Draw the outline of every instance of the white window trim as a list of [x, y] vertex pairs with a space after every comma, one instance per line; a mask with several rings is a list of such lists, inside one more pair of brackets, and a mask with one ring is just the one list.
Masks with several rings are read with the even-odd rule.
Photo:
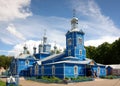
[[[68, 45], [72, 45], [72, 39], [70, 38], [68, 38], [67, 43], [68, 41]], [[70, 44], [69, 42], [70, 40]]]
[[29, 61], [28, 59], [25, 61], [25, 65], [29, 65]]
[[97, 69], [97, 74], [98, 78], [100, 74], [100, 70], [101, 70], [99, 66]]
[[44, 66], [42, 66], [41, 69], [41, 74], [44, 75]]
[[68, 50], [68, 56], [71, 56], [71, 50]]
[[82, 54], [82, 50], [80, 48], [79, 53], [81, 56]]
[[35, 75], [38, 75], [39, 73], [39, 65], [37, 63], [35, 66]]
[[[82, 39], [80, 36], [78, 39], [78, 44], [82, 44], [83, 40]], [[79, 40], [80, 38], [82, 41], [80, 43]]]
[[53, 64], [52, 69], [52, 75], [55, 75], [55, 66]]
[[[74, 75], [78, 75], [78, 66], [76, 64], [74, 67]], [[76, 69], [76, 70], [75, 71], [75, 69]]]

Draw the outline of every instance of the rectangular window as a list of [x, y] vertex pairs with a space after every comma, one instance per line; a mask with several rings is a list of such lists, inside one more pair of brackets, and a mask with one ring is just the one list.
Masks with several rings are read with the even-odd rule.
[[78, 38], [78, 44], [82, 44], [82, 38]]
[[68, 45], [71, 45], [72, 43], [72, 39], [70, 37], [68, 40]]
[[68, 56], [71, 56], [71, 50], [68, 50]]
[[80, 55], [82, 55], [82, 50], [80, 50]]

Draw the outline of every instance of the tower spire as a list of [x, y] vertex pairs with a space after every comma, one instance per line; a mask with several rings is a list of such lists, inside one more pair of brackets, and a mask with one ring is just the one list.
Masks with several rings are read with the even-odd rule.
[[77, 10], [73, 9], [73, 17], [71, 21], [71, 31], [78, 31], [78, 18], [76, 16], [76, 11]]
[[54, 51], [55, 55], [57, 53], [57, 49], [56, 42], [55, 40]]
[[23, 53], [26, 54], [27, 54], [27, 49], [26, 42], [23, 48], [24, 49]]
[[76, 15], [76, 11], [77, 10], [73, 9], [73, 17], [77, 16]]
[[44, 37], [46, 37], [46, 32], [47, 32], [45, 28], [44, 30]]
[[43, 45], [47, 43], [46, 31], [46, 29], [44, 29], [44, 33], [43, 40]]

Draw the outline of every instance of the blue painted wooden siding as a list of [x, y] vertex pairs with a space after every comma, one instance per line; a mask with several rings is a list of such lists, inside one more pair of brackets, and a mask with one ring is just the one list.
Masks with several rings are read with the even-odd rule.
[[[83, 76], [86, 74], [85, 69], [85, 65], [79, 64], [78, 65], [74, 64], [67, 64], [66, 62], [64, 69], [64, 73], [65, 77], [70, 77]], [[76, 76], [74, 73], [74, 67], [77, 66], [78, 68], [78, 74]]]

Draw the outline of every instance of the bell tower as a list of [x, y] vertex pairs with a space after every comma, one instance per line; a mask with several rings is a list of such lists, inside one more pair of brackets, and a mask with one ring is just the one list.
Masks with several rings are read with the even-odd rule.
[[78, 19], [79, 18], [75, 17], [75, 12], [74, 14], [75, 10], [73, 10], [73, 18], [71, 20], [71, 28], [66, 34], [66, 56], [71, 56], [79, 58], [81, 60], [85, 60], [86, 56], [86, 51], [84, 47], [84, 33], [81, 28], [81, 30], [78, 29]]

